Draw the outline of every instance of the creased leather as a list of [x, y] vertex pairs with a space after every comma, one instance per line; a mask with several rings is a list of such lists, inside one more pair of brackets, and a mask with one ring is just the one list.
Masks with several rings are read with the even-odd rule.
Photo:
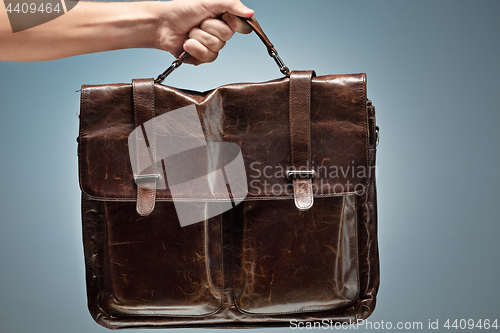
[[[190, 105], [195, 105], [207, 140], [236, 143], [241, 149], [248, 180], [248, 199], [258, 199], [293, 198], [293, 186], [286, 176], [286, 170], [292, 165], [289, 125], [289, 78], [284, 78], [264, 83], [245, 83], [225, 85], [204, 93], [177, 89], [157, 84], [155, 90], [156, 116]], [[366, 101], [366, 83], [365, 74], [316, 76], [311, 81], [311, 165], [317, 173], [313, 183], [314, 197], [343, 195], [358, 192], [367, 184], [369, 176], [368, 154], [369, 140]], [[80, 187], [85, 194], [98, 200], [129, 201], [136, 199], [136, 186], [133, 180], [126, 139], [135, 127], [133, 108], [132, 88], [130, 84], [82, 86], [79, 145], [79, 163]], [[168, 185], [166, 189], [157, 189], [156, 201], [172, 201]], [[185, 199], [203, 199], [202, 194], [186, 193]], [[227, 193], [213, 194], [223, 199]]]
[[[363, 255], [359, 257], [360, 280], [360, 284], [362, 288], [360, 295], [360, 300], [356, 305], [356, 315], [357, 319], [366, 319], [374, 310], [376, 303], [376, 295], [378, 291], [380, 280], [379, 255], [377, 241], [377, 220], [378, 216], [377, 209], [377, 196], [375, 175], [373, 175], [369, 182], [363, 195], [358, 196], [358, 236], [359, 250]], [[369, 157], [369, 164], [374, 167], [376, 163], [375, 113], [375, 108], [371, 101], [367, 100], [368, 120], [370, 124], [370, 131], [371, 135]]]
[[[180, 227], [169, 190], [159, 190], [155, 210], [148, 216], [137, 215], [135, 186], [128, 156], [127, 136], [135, 127], [133, 90], [131, 84], [121, 84], [83, 87], [78, 154], [82, 192], [82, 218], [88, 302], [89, 311], [97, 323], [108, 328], [197, 328], [247, 328], [290, 327], [290, 320], [347, 322], [368, 317], [374, 311], [379, 283], [379, 264], [377, 240], [377, 209], [375, 176], [373, 172], [363, 177], [346, 173], [344, 179], [319, 174], [313, 182], [314, 206], [306, 211], [296, 210], [292, 193], [281, 195], [273, 193], [272, 186], [291, 184], [284, 174], [274, 174], [268, 179], [252, 170], [252, 163], [258, 161], [262, 167], [292, 166], [289, 115], [289, 78], [264, 83], [228, 85], [202, 93], [155, 85], [155, 107], [157, 115], [195, 103], [207, 141], [235, 142], [241, 147], [249, 180], [263, 195], [257, 196], [255, 187], [245, 201], [223, 214], [186, 227]], [[375, 166], [375, 108], [366, 98], [364, 74], [319, 76], [312, 79], [311, 88], [311, 164], [326, 166], [356, 165], [370, 168]], [[366, 185], [361, 192], [347, 185], [347, 180]], [[329, 188], [320, 182], [345, 186], [343, 190]]]

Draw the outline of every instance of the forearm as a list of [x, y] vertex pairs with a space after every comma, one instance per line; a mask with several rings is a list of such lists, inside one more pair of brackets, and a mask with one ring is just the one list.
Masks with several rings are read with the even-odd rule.
[[[159, 18], [155, 13], [154, 7], [159, 3], [149, 2], [132, 2], [110, 3], [80, 1], [74, 9], [54, 20], [27, 30], [13, 33], [9, 25], [7, 15], [2, 1], [0, 1], [0, 61], [27, 61], [50, 60], [82, 54], [137, 47], [148, 48], [157, 47]], [[164, 2], [162, 6], [169, 5]]]

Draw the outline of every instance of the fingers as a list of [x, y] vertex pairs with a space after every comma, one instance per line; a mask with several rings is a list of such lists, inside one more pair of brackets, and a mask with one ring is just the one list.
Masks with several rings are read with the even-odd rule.
[[234, 32], [224, 21], [217, 19], [206, 19], [200, 24], [200, 29], [212, 35], [217, 37], [223, 41], [227, 41], [233, 36]]
[[167, 51], [177, 56], [184, 50], [191, 54], [190, 60], [185, 62], [198, 64], [204, 62], [213, 61], [224, 44], [233, 36], [234, 32], [248, 33], [252, 30], [238, 17], [252, 18], [254, 11], [244, 6], [240, 0], [179, 0], [163, 2], [154, 1], [148, 2], [148, 7], [160, 19], [154, 47]]
[[[192, 29], [188, 35], [189, 39], [183, 45], [185, 51], [189, 53], [192, 57], [188, 63], [197, 64], [211, 62], [216, 59], [219, 51], [223, 48], [225, 44], [233, 35], [235, 31], [223, 20], [209, 18], [203, 21], [200, 26]], [[246, 32], [243, 21], [241, 24], [237, 23], [238, 18], [228, 16], [227, 19], [236, 30]]]
[[227, 12], [222, 15], [222, 19], [232, 30], [232, 31], [244, 34], [248, 34], [248, 33], [252, 32], [252, 28], [246, 23], [242, 20], [236, 16]]
[[192, 63], [196, 65], [202, 63], [206, 63], [214, 61], [218, 57], [218, 52], [213, 52], [199, 41], [195, 39], [188, 39], [184, 44], [184, 50], [190, 54], [192, 59], [187, 63]]
[[203, 63], [211, 62], [216, 59], [220, 50], [224, 47], [225, 43], [233, 36], [234, 32], [246, 34], [252, 31], [249, 25], [236, 16], [253, 17], [253, 11], [244, 6], [239, 0], [219, 0], [211, 2], [213, 8], [206, 8], [215, 12], [223, 12], [221, 19], [207, 18], [199, 26], [192, 29], [188, 35], [189, 39], [185, 41], [183, 47], [191, 56], [187, 62], [197, 65]]
[[221, 38], [199, 28], [193, 28], [189, 34], [189, 39], [194, 39], [198, 41], [212, 52], [218, 52], [226, 43]]

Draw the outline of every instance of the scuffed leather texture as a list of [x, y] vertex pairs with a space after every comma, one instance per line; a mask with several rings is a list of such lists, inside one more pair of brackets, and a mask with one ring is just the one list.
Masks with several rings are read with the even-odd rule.
[[[226, 85], [204, 93], [182, 90], [156, 84], [155, 89], [156, 116], [189, 105], [196, 105], [207, 141], [230, 142], [238, 145], [241, 149], [249, 183], [247, 196], [256, 199], [293, 198], [293, 186], [286, 176], [286, 170], [292, 165], [291, 156], [289, 110], [289, 78], [285, 78], [263, 83], [251, 83]], [[367, 120], [366, 97], [366, 80], [364, 74], [348, 75], [330, 75], [313, 77], [311, 85], [311, 167], [317, 171], [313, 184], [315, 197], [360, 193], [368, 181], [369, 134]], [[134, 128], [133, 96], [131, 84], [112, 84], [97, 86], [82, 86], [79, 145], [79, 172], [81, 189], [87, 195], [96, 199], [123, 201], [136, 200], [136, 189], [128, 153], [127, 138]], [[172, 201], [171, 193], [168, 187], [157, 191], [156, 201]], [[195, 193], [186, 193], [186, 199], [194, 199]], [[227, 193], [221, 193], [219, 197], [224, 198]]]
[[[108, 328], [180, 327], [230, 328], [290, 327], [290, 320], [347, 322], [368, 317], [374, 311], [379, 282], [379, 264], [377, 238], [377, 211], [375, 173], [370, 173], [360, 182], [355, 176], [345, 175], [365, 185], [362, 191], [316, 192], [313, 206], [305, 212], [296, 209], [292, 195], [275, 195], [269, 187], [257, 200], [251, 196], [230, 211], [196, 224], [180, 227], [168, 190], [157, 190], [156, 207], [149, 216], [140, 216], [136, 211], [136, 190], [128, 156], [127, 137], [135, 125], [131, 84], [83, 87], [80, 119], [79, 160], [82, 191], [82, 221], [89, 311], [96, 322]], [[291, 166], [288, 78], [257, 84], [239, 84], [220, 87], [210, 92], [199, 93], [155, 85], [156, 115], [196, 103], [207, 140], [233, 142], [241, 147], [250, 181], [265, 179], [252, 176], [251, 163], [257, 161], [268, 166]], [[375, 165], [375, 107], [366, 99], [364, 74], [319, 76], [313, 79], [311, 94], [311, 158], [316, 165], [362, 165], [372, 170]], [[312, 183], [320, 187], [320, 181], [346, 185], [346, 180], [319, 176]], [[291, 182], [283, 175], [272, 175], [271, 184], [286, 184]]]

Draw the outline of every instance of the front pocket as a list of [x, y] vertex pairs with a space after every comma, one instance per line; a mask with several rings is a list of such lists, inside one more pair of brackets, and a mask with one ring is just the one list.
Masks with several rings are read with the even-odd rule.
[[104, 305], [112, 315], [119, 316], [127, 315], [194, 316], [202, 316], [216, 312], [221, 306], [222, 275], [221, 270], [221, 227], [220, 216], [199, 223], [184, 227], [180, 227], [173, 202], [157, 202], [156, 207], [152, 214], [145, 217], [138, 216], [133, 203], [105, 202], [107, 225], [107, 245], [109, 256], [105, 263], [107, 272], [106, 289], [110, 292]]
[[293, 200], [244, 201], [241, 250], [235, 269], [234, 280], [237, 308], [246, 313], [259, 314], [282, 314], [328, 310], [352, 304], [357, 298], [359, 292], [356, 199], [355, 195], [315, 199], [314, 206], [308, 211], [299, 212], [296, 208]]

